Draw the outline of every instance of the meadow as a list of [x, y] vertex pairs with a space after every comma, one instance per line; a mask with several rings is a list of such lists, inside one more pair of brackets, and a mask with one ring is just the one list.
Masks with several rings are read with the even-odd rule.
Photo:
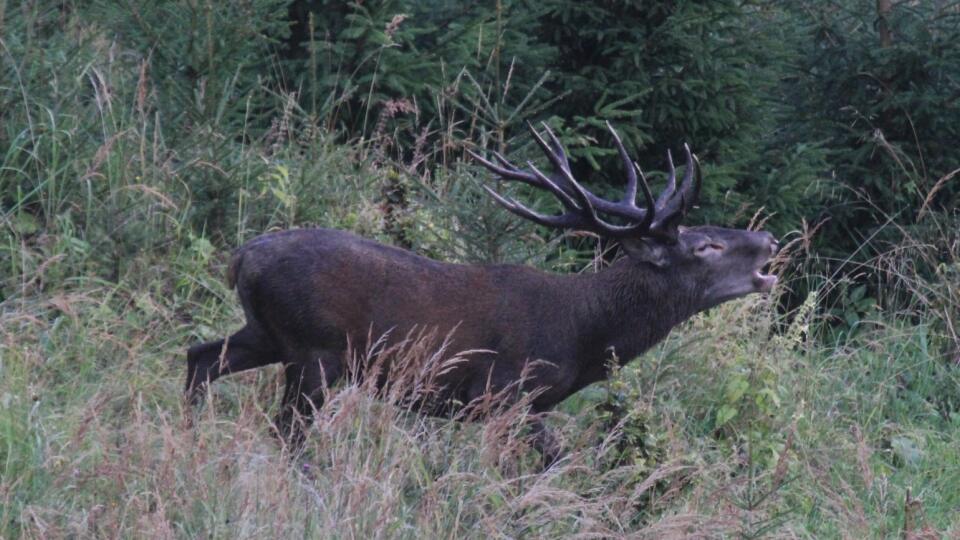
[[[777, 268], [783, 279], [773, 294], [736, 300], [697, 316], [610, 379], [570, 398], [549, 418], [570, 454], [543, 473], [521, 422], [528, 413], [521, 405], [497, 412], [485, 423], [420, 417], [405, 410], [402, 397], [380, 395], [367, 384], [347, 381], [330, 389], [302, 448], [290, 449], [272, 433], [283, 373], [275, 366], [222, 379], [212, 387], [206, 405], [192, 410], [183, 399], [186, 347], [231, 333], [244, 323], [239, 303], [223, 279], [231, 250], [264, 231], [312, 226], [341, 228], [451, 262], [506, 261], [562, 272], [592, 272], [610, 256], [578, 236], [557, 237], [508, 216], [478, 189], [485, 173], [463, 159], [464, 138], [453, 128], [430, 148], [388, 130], [346, 140], [331, 129], [331, 108], [317, 114], [265, 82], [238, 106], [230, 77], [195, 87], [185, 97], [204, 118], [172, 115], [149, 56], [136, 53], [70, 13], [34, 15], [9, 7], [0, 34], [5, 79], [0, 82], [0, 246], [0, 538], [760, 538], [960, 538], [960, 340], [955, 333], [960, 312], [960, 231], [956, 214], [919, 210], [927, 231], [921, 236], [890, 219], [899, 241], [870, 247], [878, 254], [849, 264], [881, 284], [858, 281], [857, 271], [823, 273], [822, 255], [812, 248], [817, 225], [798, 222], [784, 234]], [[389, 112], [371, 113], [370, 126], [404, 113], [400, 103]]]

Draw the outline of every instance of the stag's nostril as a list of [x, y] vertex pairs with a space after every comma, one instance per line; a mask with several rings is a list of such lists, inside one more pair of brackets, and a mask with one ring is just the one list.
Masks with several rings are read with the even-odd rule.
[[764, 239], [769, 247], [771, 255], [776, 254], [779, 249], [779, 244], [776, 238], [772, 233], [763, 230], [762, 234]]

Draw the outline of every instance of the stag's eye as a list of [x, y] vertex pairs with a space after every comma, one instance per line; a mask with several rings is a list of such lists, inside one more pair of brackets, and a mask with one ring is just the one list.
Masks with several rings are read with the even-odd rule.
[[694, 250], [695, 254], [699, 256], [703, 256], [714, 253], [718, 253], [724, 250], [726, 248], [723, 244], [715, 242], [708, 242], [698, 245]]

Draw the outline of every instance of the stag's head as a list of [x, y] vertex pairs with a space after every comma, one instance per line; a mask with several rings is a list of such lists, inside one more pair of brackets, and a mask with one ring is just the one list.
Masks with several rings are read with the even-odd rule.
[[[640, 271], [657, 273], [676, 287], [688, 290], [699, 311], [751, 293], [769, 292], [776, 283], [777, 277], [763, 272], [779, 246], [769, 232], [723, 228], [712, 226], [683, 227], [680, 223], [690, 208], [696, 204], [702, 183], [699, 162], [685, 144], [686, 165], [683, 177], [678, 187], [674, 163], [668, 151], [668, 177], [665, 189], [658, 197], [654, 197], [640, 168], [629, 156], [619, 136], [608, 124], [626, 172], [625, 195], [618, 201], [603, 200], [586, 189], [574, 178], [564, 149], [552, 131], [544, 125], [546, 138], [531, 127], [534, 138], [549, 159], [556, 173], [549, 177], [529, 161], [527, 170], [518, 169], [499, 153], [494, 153], [495, 163], [468, 151], [473, 158], [504, 180], [521, 182], [549, 191], [561, 202], [565, 211], [558, 215], [546, 215], [533, 210], [513, 199], [484, 186], [488, 193], [510, 212], [544, 226], [565, 229], [586, 230], [607, 238], [619, 239], [630, 263]], [[644, 202], [642, 207], [637, 206], [638, 189]]]

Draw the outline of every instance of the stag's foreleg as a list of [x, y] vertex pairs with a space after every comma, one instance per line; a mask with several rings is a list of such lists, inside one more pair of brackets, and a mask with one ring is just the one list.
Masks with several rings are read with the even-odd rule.
[[198, 404], [203, 400], [207, 385], [222, 376], [275, 363], [282, 361], [282, 355], [269, 338], [254, 326], [248, 325], [228, 338], [200, 344], [191, 347], [187, 353], [187, 371], [185, 392], [191, 403]]
[[536, 415], [530, 420], [531, 440], [532, 445], [541, 455], [541, 462], [542, 470], [547, 470], [565, 454], [558, 439], [551, 429], [547, 427], [542, 416]]

